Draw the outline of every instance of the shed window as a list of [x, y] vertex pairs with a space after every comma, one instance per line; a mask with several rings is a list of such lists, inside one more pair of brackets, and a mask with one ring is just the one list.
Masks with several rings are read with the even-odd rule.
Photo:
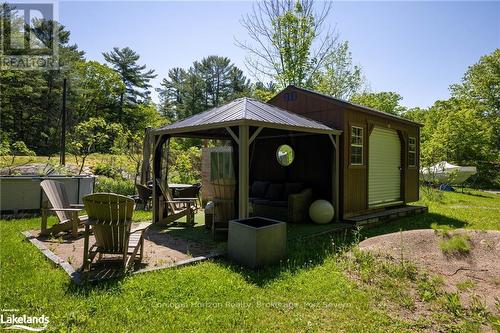
[[408, 144], [408, 162], [409, 166], [414, 167], [416, 166], [416, 138], [412, 137], [409, 137]]
[[351, 133], [351, 153], [350, 151], [351, 159], [351, 165], [363, 165], [363, 128], [354, 126], [352, 126]]
[[297, 100], [297, 93], [295, 92], [291, 92], [289, 93], [285, 93], [284, 96], [284, 100], [287, 101], [293, 101]]

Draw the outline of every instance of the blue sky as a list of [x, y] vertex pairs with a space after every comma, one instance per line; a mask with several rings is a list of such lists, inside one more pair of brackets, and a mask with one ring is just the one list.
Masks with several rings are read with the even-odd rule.
[[[500, 46], [500, 2], [456, 2], [410, 1], [388, 2], [335, 1], [328, 22], [331, 26], [335, 26], [342, 39], [349, 41], [354, 62], [362, 67], [371, 91], [396, 91], [403, 96], [403, 104], [410, 107], [431, 105], [436, 99], [446, 99], [449, 95], [448, 86], [459, 81], [468, 66], [478, 61], [481, 56], [490, 53]], [[85, 51], [87, 59], [104, 61], [101, 53], [115, 46], [124, 47], [129, 46], [141, 55], [141, 62], [157, 72], [158, 78], [153, 81], [155, 88], [172, 67], [189, 67], [193, 61], [212, 54], [230, 57], [235, 64], [244, 70], [244, 60], [246, 53], [234, 44], [235, 38], [246, 40], [246, 33], [239, 23], [242, 15], [250, 11], [253, 3], [244, 1], [199, 2], [189, 1], [178, 2], [166, 1], [145, 2], [125, 1], [102, 2], [78, 1], [60, 1], [59, 6], [59, 19], [71, 32], [71, 41]]]

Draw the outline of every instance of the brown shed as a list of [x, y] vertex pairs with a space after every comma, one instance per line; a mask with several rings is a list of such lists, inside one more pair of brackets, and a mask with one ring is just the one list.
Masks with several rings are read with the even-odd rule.
[[[268, 103], [317, 121], [333, 128], [341, 130], [339, 152], [340, 156], [339, 194], [340, 218], [345, 218], [395, 206], [403, 205], [409, 202], [417, 201], [419, 197], [419, 154], [420, 130], [421, 124], [399, 117], [373, 109], [358, 105], [305, 89], [292, 86], [288, 86], [269, 101]], [[319, 155], [317, 161], [322, 161]]]

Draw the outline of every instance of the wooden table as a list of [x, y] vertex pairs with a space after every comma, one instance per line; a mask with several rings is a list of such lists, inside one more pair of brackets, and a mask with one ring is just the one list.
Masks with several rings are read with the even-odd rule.
[[173, 183], [169, 183], [168, 186], [170, 189], [174, 189], [175, 190], [187, 188], [192, 186], [193, 185], [189, 184]]
[[172, 192], [172, 194], [174, 198], [178, 197], [178, 191], [192, 186], [191, 184], [172, 183], [171, 182], [171, 185], [169, 182], [168, 186]]

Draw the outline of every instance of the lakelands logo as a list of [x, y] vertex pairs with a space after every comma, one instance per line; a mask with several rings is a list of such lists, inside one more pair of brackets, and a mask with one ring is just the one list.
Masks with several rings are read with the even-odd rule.
[[18, 316], [14, 314], [4, 315], [6, 314], [0, 314], [0, 323], [3, 329], [18, 330], [25, 330], [34, 332], [38, 332], [42, 331], [46, 329], [49, 323], [49, 319], [46, 315], [38, 316], [32, 316], [24, 315]]
[[19, 0], [11, 0], [4, 3], [0, 2], [0, 70], [55, 70], [59, 68], [59, 59], [58, 54], [60, 26], [57, 21], [58, 17], [58, 5], [57, 0], [33, 0], [29, 1]]

